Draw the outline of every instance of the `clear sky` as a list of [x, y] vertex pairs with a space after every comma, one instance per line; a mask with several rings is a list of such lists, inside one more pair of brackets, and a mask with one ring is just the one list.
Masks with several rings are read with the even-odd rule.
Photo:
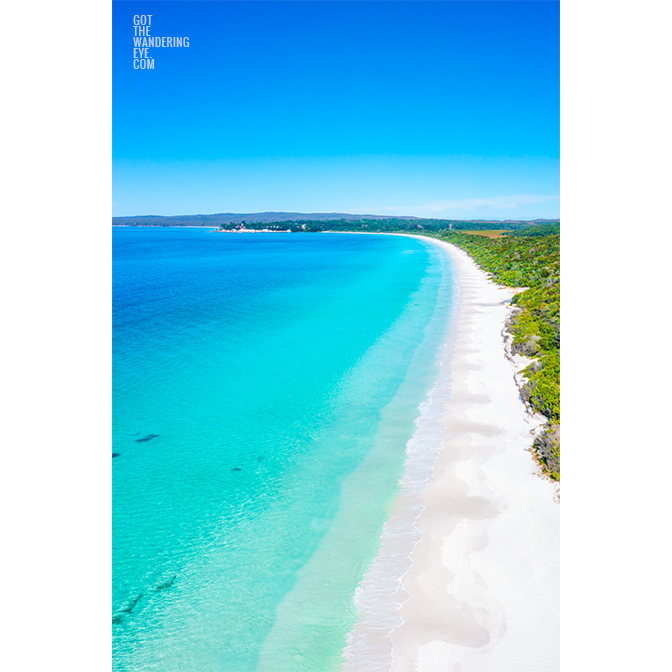
[[[445, 218], [526, 218], [559, 217], [559, 3], [554, 1], [306, 2], [153, 1], [115, 0], [113, 10], [113, 215], [278, 211], [370, 213]], [[152, 14], [150, 36], [189, 36], [189, 48], [149, 48], [155, 69], [133, 69], [133, 15]]]

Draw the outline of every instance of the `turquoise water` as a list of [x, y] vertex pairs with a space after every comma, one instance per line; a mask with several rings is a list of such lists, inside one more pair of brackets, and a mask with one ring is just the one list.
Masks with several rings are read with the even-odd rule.
[[378, 547], [380, 531], [394, 501], [418, 410], [436, 377], [438, 350], [445, 337], [452, 303], [452, 283], [446, 255], [428, 242], [407, 237], [345, 234], [218, 234], [198, 229], [114, 228], [113, 641], [114, 671], [221, 672], [313, 670], [323, 672], [339, 669], [346, 636], [357, 617], [351, 597]]

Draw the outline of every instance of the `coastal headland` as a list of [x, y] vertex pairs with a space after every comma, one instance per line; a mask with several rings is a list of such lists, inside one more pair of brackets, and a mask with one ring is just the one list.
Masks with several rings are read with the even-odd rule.
[[[534, 433], [544, 419], [528, 412], [514, 378], [522, 367], [518, 358], [511, 356], [505, 326], [515, 289], [495, 285], [465, 252], [447, 242], [432, 240], [449, 254], [456, 273], [459, 296], [455, 327], [447, 356], [451, 390], [441, 421], [444, 431], [432, 478], [421, 496], [415, 544], [391, 605], [371, 609], [350, 633], [344, 668], [347, 672], [373, 671], [410, 672], [516, 672], [520, 670], [559, 671], [559, 519], [558, 484], [544, 477], [531, 451]], [[389, 527], [394, 524], [394, 513], [383, 531], [380, 553], [360, 586], [356, 600], [360, 606], [371, 599], [376, 573], [391, 554]], [[409, 493], [401, 492], [398, 507], [409, 506]]]

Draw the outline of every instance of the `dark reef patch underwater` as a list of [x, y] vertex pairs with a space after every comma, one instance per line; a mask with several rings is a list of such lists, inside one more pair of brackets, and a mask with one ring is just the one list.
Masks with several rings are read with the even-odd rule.
[[157, 438], [161, 435], [155, 434], [150, 434], [141, 438], [134, 440], [139, 443], [147, 442], [155, 438]]

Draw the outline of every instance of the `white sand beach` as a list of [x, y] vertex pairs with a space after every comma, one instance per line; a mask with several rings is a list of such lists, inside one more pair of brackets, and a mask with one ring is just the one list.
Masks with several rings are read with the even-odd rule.
[[444, 428], [433, 477], [423, 492], [410, 566], [385, 611], [379, 607], [368, 623], [358, 623], [349, 636], [344, 669], [350, 672], [369, 670], [399, 672], [558, 672], [559, 668], [559, 507], [557, 486], [542, 475], [530, 452], [533, 431], [540, 421], [526, 412], [514, 379], [518, 365], [506, 356], [503, 329], [514, 290], [495, 286], [463, 250], [435, 240], [450, 255], [458, 277], [459, 303], [449, 356], [450, 390], [441, 421]]

